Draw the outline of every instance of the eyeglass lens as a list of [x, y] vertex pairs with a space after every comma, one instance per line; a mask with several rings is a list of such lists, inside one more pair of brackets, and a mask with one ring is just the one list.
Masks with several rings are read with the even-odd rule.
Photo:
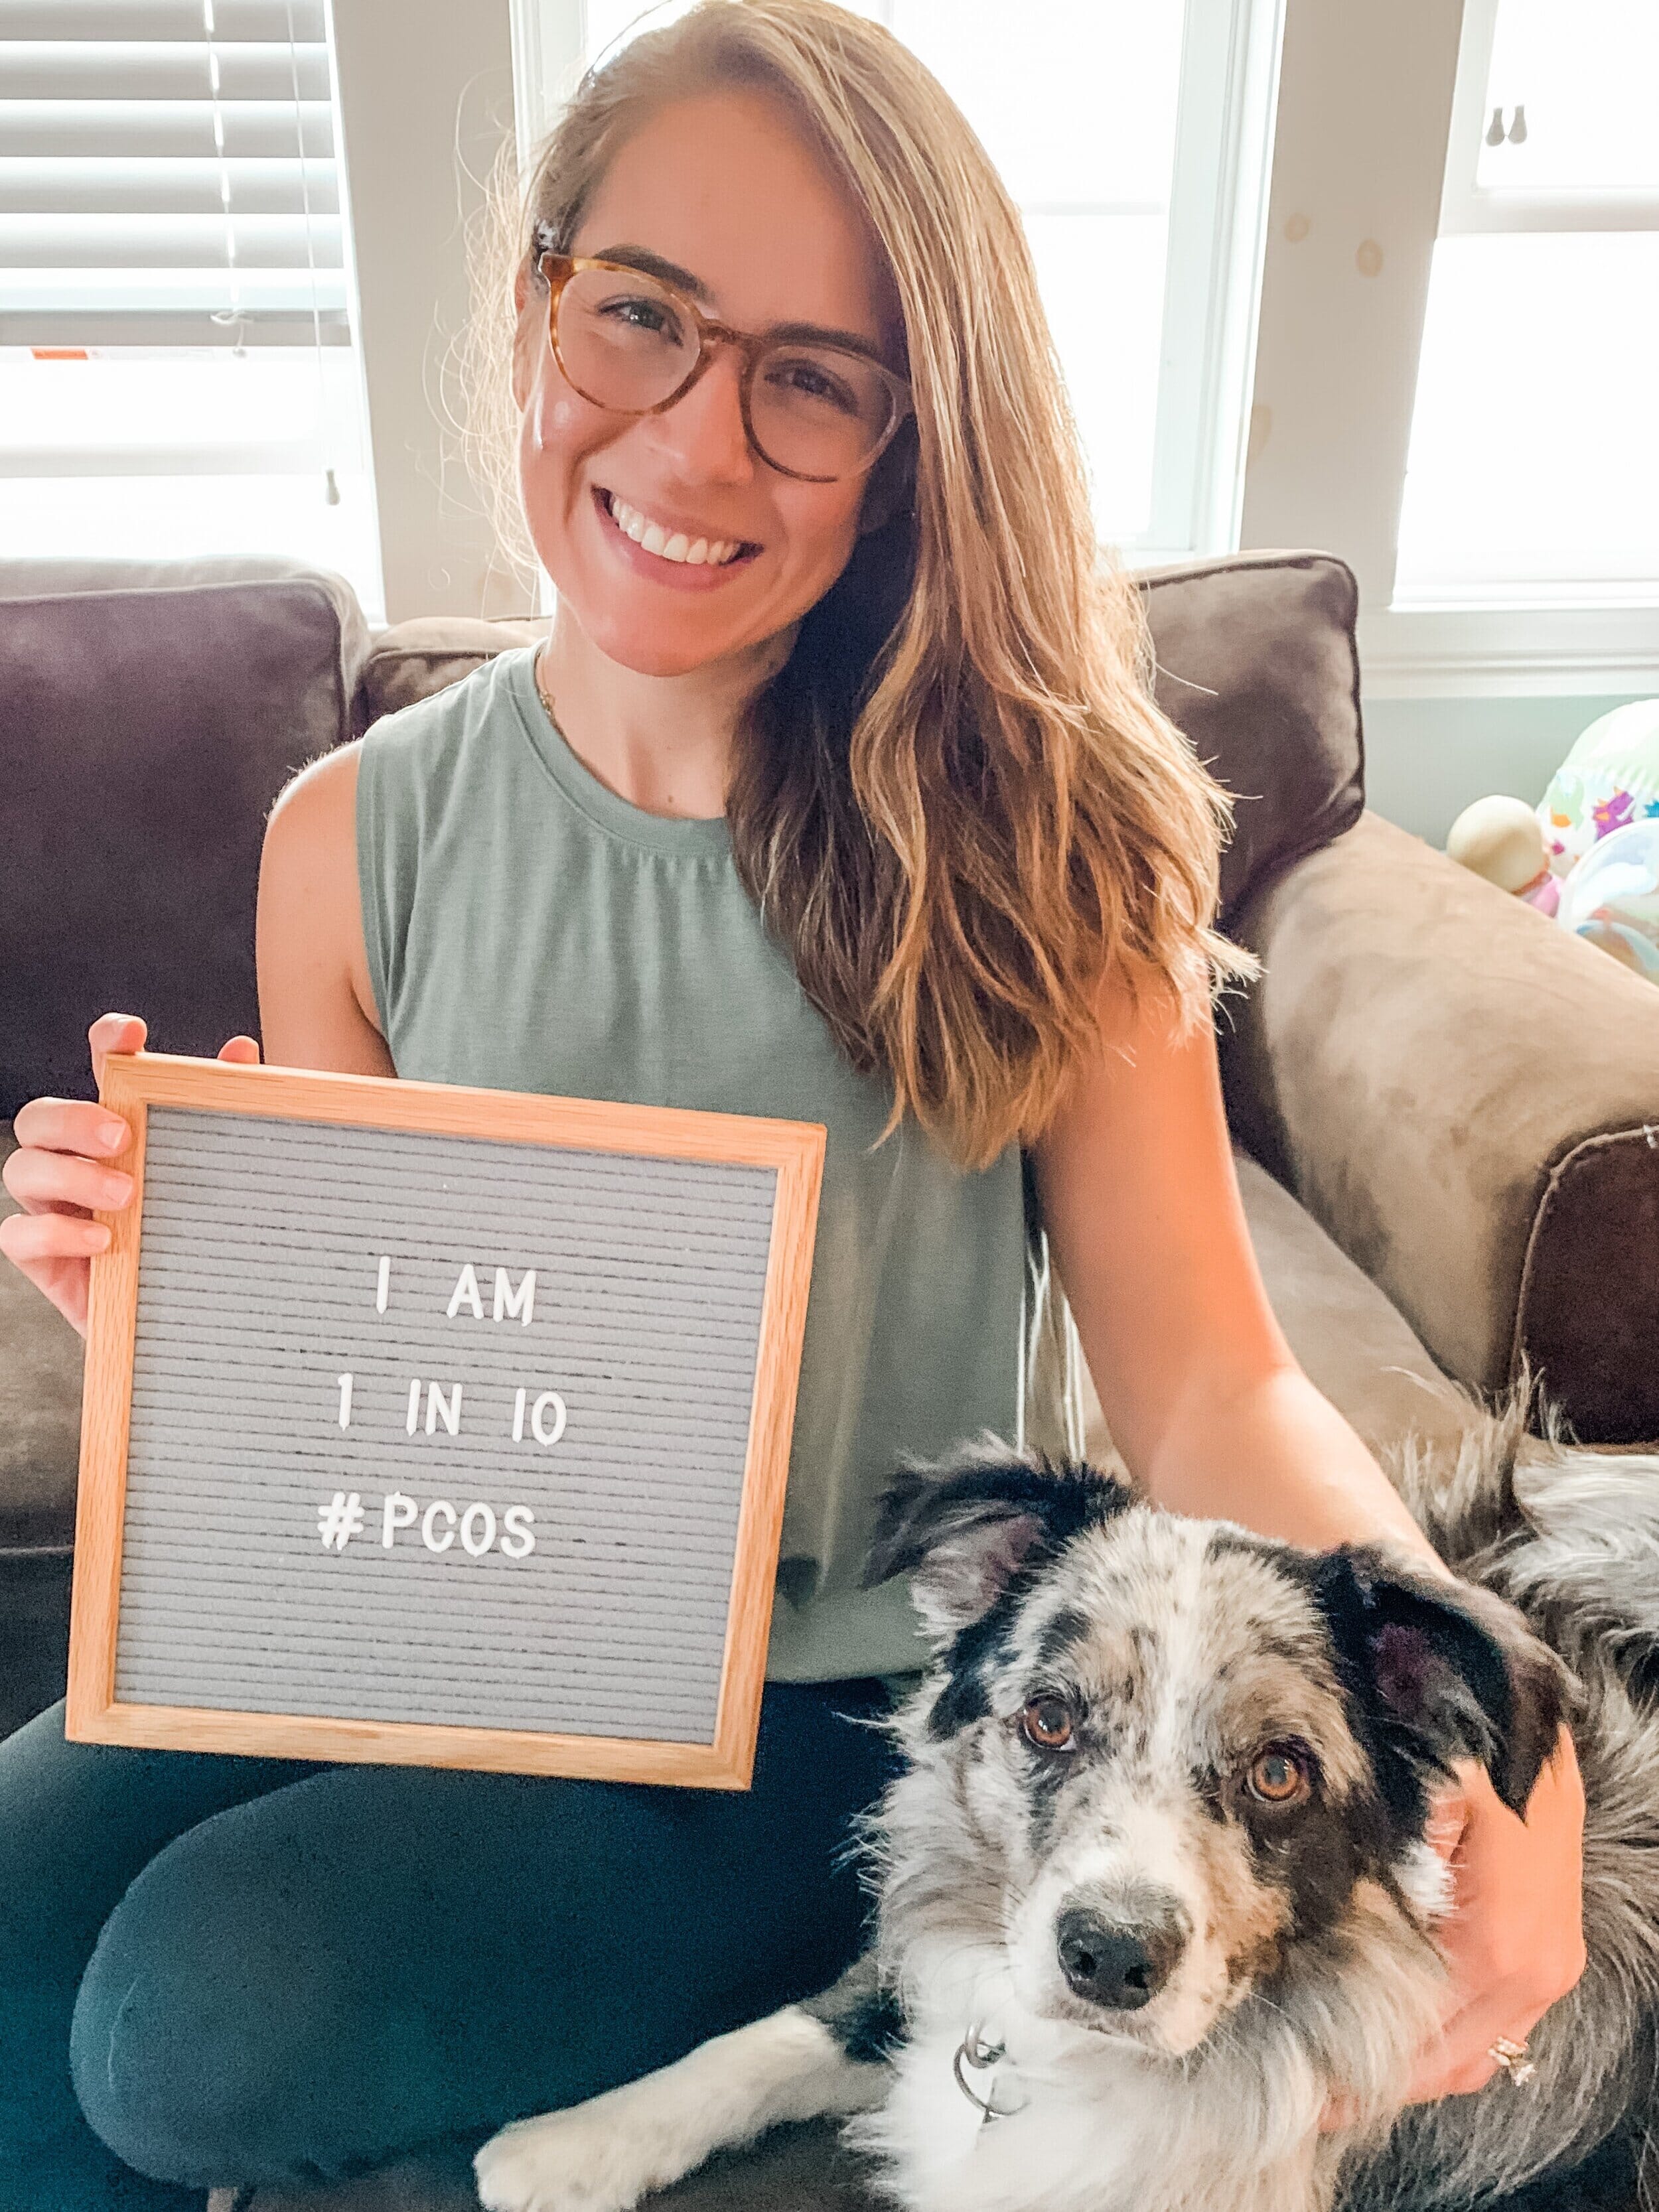
[[[589, 268], [574, 272], [564, 285], [557, 307], [557, 341], [565, 376], [593, 404], [623, 411], [643, 411], [668, 399], [688, 379], [696, 361], [699, 332], [672, 293], [642, 273]], [[869, 362], [837, 346], [788, 343], [769, 347], [757, 360], [749, 399], [754, 437], [766, 459], [783, 469], [824, 479], [854, 473], [881, 447], [895, 406], [890, 387]]]

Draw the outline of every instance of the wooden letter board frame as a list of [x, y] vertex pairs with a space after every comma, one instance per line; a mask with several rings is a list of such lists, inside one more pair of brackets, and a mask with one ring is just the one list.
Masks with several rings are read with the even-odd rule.
[[[826, 1134], [818, 1124], [138, 1053], [107, 1057], [100, 1101], [129, 1122], [133, 1143], [116, 1161], [135, 1178], [131, 1204], [94, 1217], [112, 1229], [112, 1243], [91, 1261], [65, 1734], [75, 1741], [344, 1761], [411, 1764], [729, 1789], [749, 1786], [759, 1715]], [[715, 1726], [711, 1744], [471, 1726], [258, 1712], [117, 1701], [114, 1687], [149, 1107], [153, 1105], [495, 1139], [530, 1146], [772, 1168], [777, 1178]]]

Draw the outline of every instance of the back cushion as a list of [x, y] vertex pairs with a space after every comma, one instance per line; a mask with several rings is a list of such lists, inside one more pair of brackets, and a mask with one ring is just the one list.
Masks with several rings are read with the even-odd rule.
[[361, 616], [346, 587], [319, 575], [181, 588], [83, 592], [0, 601], [0, 1114], [40, 1092], [94, 1096], [85, 1036], [90, 1020], [108, 1009], [143, 1015], [154, 1049], [210, 1055], [237, 1030], [258, 1035], [253, 929], [258, 858], [268, 809], [292, 771], [349, 734], [351, 693], [365, 641]]
[[1334, 556], [1315, 551], [1265, 551], [1146, 572], [1140, 576], [1157, 654], [1156, 694], [1159, 705], [1191, 739], [1200, 757], [1236, 799], [1236, 830], [1222, 865], [1222, 918], [1225, 927], [1241, 905], [1301, 859], [1354, 824], [1364, 805], [1357, 636], [1358, 588], [1352, 572]]

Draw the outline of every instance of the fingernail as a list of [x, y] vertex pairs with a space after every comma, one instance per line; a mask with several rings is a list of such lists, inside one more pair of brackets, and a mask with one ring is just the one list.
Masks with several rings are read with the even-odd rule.
[[99, 1131], [99, 1141], [106, 1150], [114, 1151], [123, 1146], [127, 1140], [128, 1132], [125, 1123], [104, 1124]]
[[133, 1188], [133, 1178], [125, 1172], [117, 1170], [107, 1175], [104, 1187], [107, 1201], [113, 1205], [124, 1204], [131, 1199]]
[[107, 1248], [111, 1241], [111, 1231], [107, 1225], [96, 1223], [87, 1224], [86, 1241], [88, 1249], [100, 1250]]

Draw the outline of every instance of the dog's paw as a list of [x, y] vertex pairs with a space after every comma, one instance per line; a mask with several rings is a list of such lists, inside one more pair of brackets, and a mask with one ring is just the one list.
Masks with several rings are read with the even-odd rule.
[[629, 2212], [649, 2191], [679, 2177], [644, 2130], [637, 2132], [623, 2126], [608, 2096], [581, 2106], [512, 2124], [485, 2142], [475, 2156], [474, 2169], [481, 2205], [489, 2212]]

